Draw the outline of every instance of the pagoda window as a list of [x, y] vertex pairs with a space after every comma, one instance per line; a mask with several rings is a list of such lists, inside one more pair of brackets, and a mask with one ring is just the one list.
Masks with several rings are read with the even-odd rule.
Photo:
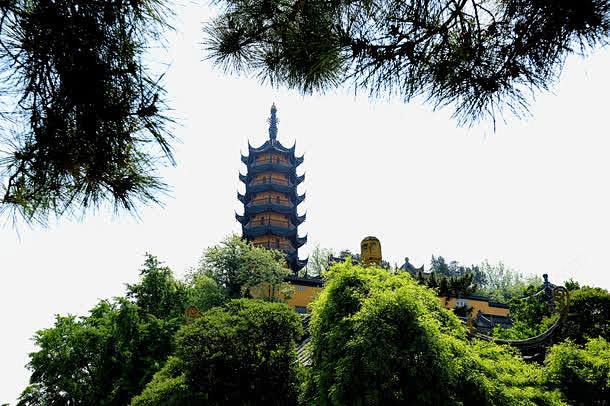
[[255, 162], [257, 164], [271, 164], [269, 163], [276, 164], [286, 166], [290, 165], [290, 163], [286, 157], [282, 155], [278, 154], [261, 154], [256, 157]]
[[280, 184], [287, 185], [289, 184], [287, 175], [274, 173], [265, 172], [256, 176], [253, 183], [254, 184], [275, 183]]

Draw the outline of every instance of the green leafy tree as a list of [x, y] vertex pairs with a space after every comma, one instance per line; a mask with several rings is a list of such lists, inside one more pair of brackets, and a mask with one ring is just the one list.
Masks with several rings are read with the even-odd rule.
[[438, 275], [450, 275], [450, 271], [449, 266], [446, 262], [444, 258], [445, 257], [440, 256], [436, 257], [432, 255], [430, 267], [430, 272], [433, 272]]
[[19, 405], [106, 405], [127, 404], [132, 397], [141, 391], [144, 386], [160, 368], [173, 350], [173, 335], [185, 321], [182, 312], [186, 304], [179, 301], [185, 298], [184, 287], [174, 279], [169, 270], [161, 265], [155, 257], [147, 256], [140, 282], [128, 287], [128, 299], [103, 300], [91, 310], [89, 315], [84, 317], [66, 316], [57, 316], [53, 327], [38, 331], [34, 338], [38, 350], [30, 354], [29, 368], [32, 372], [29, 385], [21, 395]]
[[188, 288], [186, 284], [175, 279], [170, 268], [164, 265], [154, 256], [147, 254], [144, 265], [140, 272], [140, 281], [136, 284], [127, 284], [127, 297], [132, 299], [135, 303], [143, 312], [154, 316], [158, 318], [178, 318], [183, 315], [188, 294]]
[[217, 284], [212, 278], [207, 275], [199, 274], [190, 275], [189, 281], [188, 303], [197, 307], [198, 310], [205, 311], [213, 307], [219, 306], [225, 303], [227, 299], [225, 289]]
[[549, 329], [557, 320], [560, 310], [552, 300], [543, 294], [536, 295], [541, 287], [532, 285], [524, 291], [524, 297], [514, 298], [509, 302], [512, 325], [509, 329], [498, 326], [493, 330], [493, 335], [506, 339], [524, 339], [536, 336]]
[[570, 279], [565, 281], [564, 285], [568, 291], [573, 291], [579, 289], [581, 287], [579, 282], [574, 280], [575, 279], [570, 278]]
[[559, 389], [564, 395], [570, 405], [607, 405], [610, 398], [610, 344], [601, 337], [588, 341], [583, 349], [574, 343], [567, 341], [551, 348], [545, 360], [544, 375], [546, 383], [549, 387]]
[[330, 259], [333, 255], [332, 249], [322, 248], [317, 244], [312, 251], [309, 256], [308, 262], [305, 268], [304, 268], [306, 276], [318, 276], [322, 275], [329, 265]]
[[445, 259], [441, 256], [436, 257], [432, 255], [430, 267], [430, 271], [439, 277], [454, 278], [454, 283], [450, 279], [448, 283], [457, 287], [460, 284], [464, 284], [469, 281], [473, 284], [473, 290], [474, 288], [474, 284], [484, 284], [486, 281], [486, 275], [480, 270], [479, 266], [475, 265], [465, 266], [461, 265], [456, 261], [451, 261], [447, 263]]
[[525, 96], [535, 90], [546, 89], [556, 79], [567, 56], [576, 51], [584, 51], [606, 43], [610, 29], [610, 3], [606, 0], [561, 1], [499, 0], [431, 0], [303, 1], [225, 0], [220, 14], [207, 28], [207, 40], [211, 58], [218, 64], [230, 70], [254, 72], [272, 83], [298, 89], [306, 93], [333, 88], [347, 81], [373, 96], [397, 95], [406, 101], [421, 95], [436, 106], [453, 105], [459, 122], [471, 122], [483, 116], [494, 116], [505, 109], [518, 114], [527, 111], [528, 102]]
[[275, 291], [280, 290], [284, 284], [284, 278], [290, 274], [282, 252], [254, 246], [235, 235], [228, 237], [219, 245], [208, 248], [204, 253], [198, 268], [193, 275], [205, 275], [224, 288], [229, 298], [236, 298], [248, 296], [250, 289], [263, 283], [267, 283]]
[[[450, 292], [448, 280], [445, 276], [442, 276], [438, 279], [440, 279], [438, 283], [438, 292], [440, 296], [448, 297], [450, 296]], [[428, 285], [429, 287], [434, 289], [435, 286], [434, 286], [437, 282], [434, 280], [430, 280]]]
[[434, 272], [432, 272], [429, 277], [426, 281], [427, 286], [433, 289], [439, 288], [440, 289], [444, 292], [447, 290], [446, 286], [440, 287], [439, 285], [444, 279], [446, 285], [446, 279], [441, 277], [440, 282], [437, 278]]
[[360, 262], [361, 260], [360, 254], [351, 252], [350, 250], [344, 249], [345, 250], [341, 250], [338, 256], [341, 260], [345, 261], [349, 258], [351, 258], [352, 262]]
[[296, 404], [299, 384], [298, 366], [294, 342], [302, 336], [302, 327], [297, 314], [284, 304], [248, 299], [231, 300], [224, 306], [209, 310], [191, 324], [183, 327], [177, 335], [175, 355], [155, 377], [140, 395], [133, 399], [132, 406], [195, 404], [220, 405], [231, 404]]
[[164, 116], [163, 89], [158, 79], [151, 77], [143, 58], [145, 48], [156, 42], [161, 32], [168, 27], [165, 21], [167, 10], [162, 0], [121, 1], [109, 0], [9, 0], [0, 2], [0, 56], [3, 102], [13, 112], [1, 114], [2, 128], [11, 131], [2, 149], [8, 152], [0, 160], [1, 209], [12, 209], [28, 220], [45, 221], [50, 214], [59, 215], [98, 207], [107, 201], [117, 209], [134, 210], [139, 202], [157, 202], [157, 195], [166, 189], [156, 174], [159, 163], [173, 163], [167, 128], [168, 118]]
[[172, 351], [173, 336], [183, 321], [174, 319], [164, 320], [144, 313], [135, 305], [123, 299], [113, 301], [103, 301], [92, 309], [89, 317], [57, 316], [54, 327], [39, 331], [35, 337], [35, 343], [39, 349], [30, 355], [28, 367], [32, 372], [29, 385], [21, 395], [19, 405], [58, 405], [62, 404], [103, 405], [125, 404], [144, 387]]
[[312, 365], [306, 397], [313, 404], [388, 404], [447, 405], [470, 404], [497, 405], [532, 404], [561, 404], [558, 392], [545, 390], [539, 383], [540, 369], [534, 365], [527, 365], [512, 354], [492, 343], [470, 343], [465, 338], [465, 331], [455, 316], [441, 306], [434, 292], [416, 283], [410, 276], [403, 273], [396, 275], [381, 269], [355, 266], [349, 262], [333, 266], [329, 272], [325, 289], [314, 303], [310, 329], [312, 340]]
[[453, 277], [441, 276], [440, 279], [438, 291], [440, 296], [460, 298], [469, 296], [476, 291], [477, 287], [473, 282], [475, 276], [471, 273], [467, 273], [460, 276]]
[[483, 274], [482, 281], [478, 283], [478, 288], [476, 293], [482, 295], [490, 297], [493, 300], [500, 302], [507, 302], [512, 299], [522, 297], [526, 294], [526, 291], [529, 286], [542, 286], [542, 278], [538, 276], [530, 276], [524, 275], [508, 267], [500, 261], [496, 264], [491, 264], [485, 260], [479, 267], [481, 273]]
[[567, 338], [579, 344], [584, 344], [587, 339], [601, 337], [610, 342], [610, 292], [601, 288], [594, 288], [585, 286], [570, 292], [570, 305], [568, 317], [563, 323], [559, 335], [563, 338]]

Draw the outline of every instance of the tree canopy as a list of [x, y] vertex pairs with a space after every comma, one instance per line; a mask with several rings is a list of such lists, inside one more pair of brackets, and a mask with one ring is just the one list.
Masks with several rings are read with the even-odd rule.
[[255, 246], [236, 235], [231, 235], [226, 238], [218, 245], [206, 249], [200, 261], [198, 269], [194, 272], [193, 276], [204, 275], [210, 278], [216, 283], [224, 288], [228, 297], [233, 298], [248, 297], [250, 289], [264, 283], [269, 284], [272, 289], [279, 290], [284, 283], [284, 279], [290, 272], [286, 265], [284, 254], [279, 251]]
[[295, 343], [302, 335], [302, 328], [298, 315], [284, 304], [248, 299], [236, 299], [228, 302], [225, 306], [215, 308], [205, 313], [191, 324], [183, 327], [177, 334], [175, 355], [138, 397], [134, 398], [132, 406], [157, 405], [204, 404], [211, 405], [240, 404], [260, 404], [283, 405], [296, 404], [299, 386], [299, 379]]
[[563, 324], [560, 332], [563, 339], [569, 339], [580, 344], [584, 344], [586, 340], [601, 337], [610, 342], [610, 292], [601, 288], [595, 288], [585, 286], [570, 292], [570, 307], [568, 317]]
[[161, 367], [173, 350], [173, 336], [184, 322], [183, 311], [186, 306], [184, 293], [187, 288], [173, 278], [172, 274], [153, 257], [148, 255], [139, 282], [128, 287], [128, 297], [102, 301], [93, 308], [88, 316], [57, 316], [53, 327], [41, 330], [33, 337], [38, 350], [30, 354], [29, 368], [32, 372], [29, 386], [22, 392], [19, 405], [106, 405], [127, 404], [133, 396], [139, 393], [144, 386]]
[[97, 207], [107, 202], [117, 209], [135, 210], [138, 202], [156, 202], [158, 193], [166, 189], [155, 173], [161, 162], [173, 163], [163, 99], [164, 91], [159, 78], [152, 77], [143, 59], [144, 49], [158, 40], [161, 32], [167, 28], [166, 17], [169, 11], [162, 0], [121, 1], [109, 0], [8, 0], [0, 2], [0, 89], [4, 95], [0, 100], [9, 110], [1, 115], [3, 147], [10, 149], [0, 159], [0, 208], [20, 214], [27, 220], [45, 221], [50, 214], [61, 215]]
[[[600, 338], [610, 341], [610, 294], [606, 289], [585, 286], [570, 291], [570, 303], [567, 316], [554, 335], [555, 342], [560, 342], [564, 340], [569, 340], [576, 344], [583, 345], [591, 339]], [[509, 301], [513, 326], [507, 329], [498, 327], [493, 331], [496, 336], [509, 339], [524, 339], [535, 336], [544, 332], [559, 318], [559, 310], [553, 301], [543, 295], [533, 296], [540, 289], [540, 285], [530, 285], [524, 292], [524, 297], [515, 297]], [[576, 286], [572, 281], [571, 285]]]
[[207, 28], [207, 40], [211, 58], [219, 65], [231, 71], [252, 72], [272, 83], [298, 89], [305, 93], [332, 88], [347, 82], [373, 96], [396, 95], [406, 101], [420, 95], [436, 106], [453, 105], [455, 117], [462, 123], [471, 123], [482, 117], [493, 117], [507, 109], [517, 114], [527, 112], [529, 94], [538, 90], [546, 90], [558, 76], [567, 55], [576, 52], [583, 52], [607, 43], [610, 30], [610, 2], [606, 0], [557, 1], [537, 0], [369, 0], [365, 1], [279, 0], [224, 0], [222, 12]]
[[494, 344], [465, 340], [465, 330], [453, 314], [442, 307], [433, 291], [417, 284], [410, 276], [403, 273], [396, 275], [382, 269], [355, 266], [348, 262], [332, 267], [325, 289], [314, 303], [310, 330], [312, 337], [312, 364], [307, 396], [318, 404], [416, 404], [420, 405], [455, 404], [511, 405], [518, 404], [562, 404], [558, 391], [546, 390], [541, 384], [540, 370], [533, 365], [526, 364], [510, 352]]
[[[230, 291], [245, 295], [249, 281], [232, 290], [216, 282], [211, 273], [195, 271], [184, 280], [175, 279], [170, 269], [149, 254], [140, 272], [140, 281], [127, 285], [126, 296], [100, 302], [85, 316], [57, 316], [54, 326], [39, 331], [34, 338], [38, 349], [30, 355], [31, 380], [17, 403], [23, 406], [75, 404], [80, 405], [131, 404], [135, 406], [206, 404], [405, 404], [432, 405], [436, 404], [527, 405], [606, 404], [608, 389], [607, 290], [586, 287], [578, 288], [573, 295], [572, 320], [561, 337], [571, 339], [550, 348], [543, 365], [527, 363], [508, 348], [466, 337], [466, 330], [454, 313], [442, 307], [435, 291], [419, 284], [410, 274], [354, 265], [350, 260], [334, 265], [325, 273], [326, 287], [312, 305], [308, 347], [312, 362], [309, 368], [298, 365], [296, 346], [303, 338], [301, 317], [287, 305], [266, 300], [229, 297]], [[543, 313], [537, 303], [527, 302], [515, 316], [527, 326], [537, 324], [535, 317]], [[250, 255], [227, 255], [231, 263], [252, 264]], [[232, 244], [217, 246], [217, 250], [253, 248], [228, 238]], [[183, 310], [193, 303], [200, 309], [200, 316], [186, 318]], [[253, 282], [269, 272], [255, 273]], [[254, 262], [268, 264], [267, 259]]]
[[[231, 235], [221, 245], [209, 248], [202, 258], [202, 268], [193, 272], [184, 280], [176, 279], [171, 270], [155, 257], [147, 254], [138, 282], [128, 285], [125, 296], [101, 301], [85, 316], [56, 316], [54, 326], [38, 331], [33, 339], [38, 349], [31, 354], [28, 366], [32, 373], [29, 384], [20, 397], [20, 405], [105, 405], [128, 404], [133, 397], [141, 393], [147, 383], [153, 380], [146, 394], [161, 390], [154, 382], [163, 381], [162, 385], [177, 390], [188, 384], [173, 372], [183, 367], [195, 370], [198, 359], [189, 359], [186, 354], [194, 349], [184, 343], [205, 330], [211, 336], [216, 334], [216, 341], [200, 351], [214, 351], [239, 338], [225, 355], [228, 363], [238, 349], [252, 358], [241, 360], [257, 366], [257, 371], [268, 377], [262, 379], [281, 379], [268, 375], [274, 364], [279, 368], [277, 373], [285, 374], [294, 357], [294, 341], [303, 333], [296, 313], [285, 305], [235, 301], [225, 305], [230, 298], [246, 296], [250, 287], [261, 284], [278, 287], [289, 271], [283, 267], [283, 258], [278, 252], [255, 247]], [[176, 336], [179, 329], [186, 323], [185, 310], [190, 305], [196, 306], [207, 324], [186, 327]], [[190, 392], [173, 392], [169, 398], [182, 405]], [[283, 383], [293, 385], [295, 371], [290, 370]], [[227, 384], [233, 369], [221, 373]], [[286, 391], [297, 390], [291, 386]], [[171, 354], [175, 359], [167, 361]], [[221, 306], [220, 310], [210, 311]]]
[[551, 348], [545, 360], [544, 376], [547, 386], [559, 389], [571, 405], [607, 405], [610, 398], [610, 344], [602, 338], [596, 338], [587, 342], [584, 347], [580, 347], [572, 342], [567, 341]]

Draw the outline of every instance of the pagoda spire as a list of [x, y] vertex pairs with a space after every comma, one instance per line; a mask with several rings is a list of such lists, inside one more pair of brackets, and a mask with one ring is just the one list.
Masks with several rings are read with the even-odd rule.
[[275, 103], [273, 103], [271, 107], [270, 114], [270, 116], [268, 120], [269, 124], [269, 136], [271, 140], [275, 140], [277, 137], [277, 130], [278, 132], [277, 126], [278, 120], [276, 115], [277, 109], [275, 105]]

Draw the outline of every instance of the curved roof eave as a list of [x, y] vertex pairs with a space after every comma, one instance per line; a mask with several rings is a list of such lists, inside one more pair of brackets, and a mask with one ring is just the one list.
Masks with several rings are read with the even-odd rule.
[[263, 144], [257, 148], [252, 147], [248, 140], [248, 147], [249, 153], [258, 153], [267, 152], [271, 150], [274, 150], [278, 152], [285, 153], [294, 153], [296, 142], [291, 148], [287, 148], [283, 146], [280, 142], [276, 140], [272, 142], [268, 140]]

